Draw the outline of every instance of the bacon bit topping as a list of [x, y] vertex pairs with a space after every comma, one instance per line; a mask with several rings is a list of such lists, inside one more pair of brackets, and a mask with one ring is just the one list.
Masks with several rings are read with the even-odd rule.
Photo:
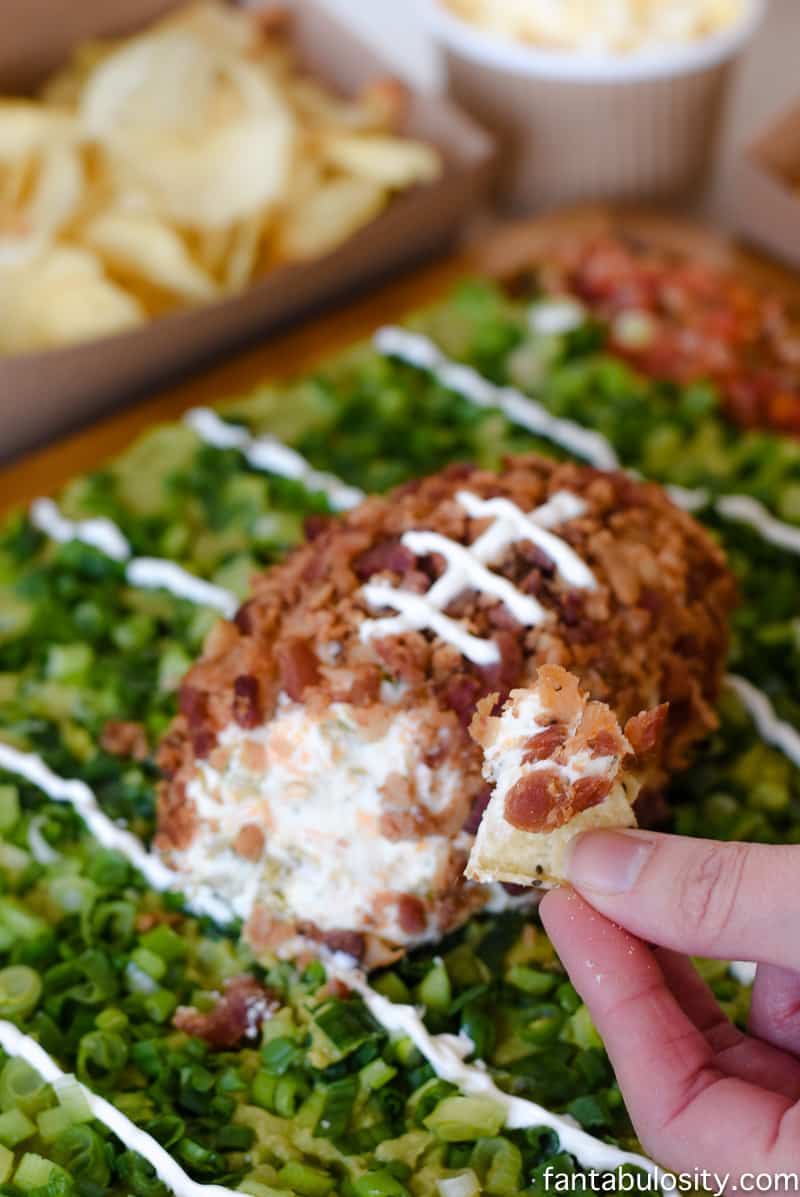
[[250, 823], [243, 826], [239, 831], [233, 843], [234, 852], [246, 859], [254, 862], [260, 859], [263, 853], [265, 844], [265, 837], [263, 831], [258, 825]]
[[315, 654], [307, 641], [294, 637], [285, 641], [277, 646], [276, 653], [279, 675], [282, 687], [291, 699], [298, 702], [302, 701], [306, 689], [319, 683], [319, 663]]
[[366, 945], [365, 936], [357, 932], [345, 930], [320, 933], [321, 931], [310, 937], [319, 940], [332, 952], [340, 952], [349, 956], [359, 962], [363, 957]]
[[577, 781], [572, 788], [573, 801], [571, 815], [576, 814], [602, 802], [611, 790], [611, 782], [606, 778], [598, 776], [588, 776]]
[[208, 711], [208, 702], [207, 695], [202, 691], [184, 682], [179, 689], [179, 708], [181, 713], [186, 719], [190, 729], [199, 725], [206, 719]]
[[261, 705], [258, 679], [251, 675], [239, 675], [234, 681], [233, 716], [237, 724], [244, 729], [253, 729], [261, 723], [263, 717]]
[[592, 755], [596, 757], [612, 756], [618, 754], [620, 749], [620, 740], [619, 735], [612, 730], [606, 729], [602, 729], [587, 741], [587, 746], [590, 750]]
[[535, 833], [553, 829], [568, 821], [573, 814], [568, 805], [569, 792], [560, 774], [554, 770], [538, 770], [521, 778], [507, 793], [504, 810], [507, 821], [520, 830]]
[[247, 600], [238, 610], [234, 616], [233, 622], [241, 634], [245, 636], [250, 635], [253, 630], [253, 600]]
[[630, 718], [625, 725], [625, 735], [637, 757], [653, 751], [658, 745], [662, 737], [669, 708], [669, 703], [663, 703], [652, 710], [643, 712]]
[[405, 574], [414, 568], [415, 562], [414, 554], [397, 539], [384, 541], [375, 545], [359, 556], [354, 563], [354, 569], [357, 576], [363, 581], [367, 580], [375, 574], [386, 571], [401, 574]]
[[110, 754], [121, 757], [129, 757], [137, 761], [144, 761], [149, 757], [150, 751], [145, 728], [140, 724], [132, 721], [112, 720], [106, 723], [102, 731], [100, 742], [103, 749]]
[[526, 764], [547, 759], [553, 755], [557, 749], [563, 745], [567, 739], [568, 729], [563, 723], [556, 723], [531, 738], [527, 743], [522, 760], [522, 764]]
[[424, 904], [417, 896], [403, 894], [398, 897], [397, 904], [397, 916], [400, 927], [407, 935], [420, 935], [427, 929], [427, 916]]
[[240, 1045], [244, 1039], [256, 1039], [262, 1024], [280, 1007], [274, 994], [250, 976], [238, 976], [227, 982], [224, 993], [211, 1011], [204, 1013], [189, 1007], [179, 1007], [173, 1018], [173, 1025], [178, 1029], [192, 1036], [203, 1039], [215, 1050], [230, 1050]]
[[199, 759], [205, 759], [209, 756], [216, 744], [216, 737], [212, 730], [204, 728], [196, 732], [192, 735], [192, 745], [195, 756]]
[[134, 925], [137, 932], [142, 934], [150, 930], [159, 925], [165, 924], [169, 926], [176, 926], [180, 924], [182, 920], [182, 916], [178, 912], [158, 911], [153, 912], [144, 912], [136, 916]]

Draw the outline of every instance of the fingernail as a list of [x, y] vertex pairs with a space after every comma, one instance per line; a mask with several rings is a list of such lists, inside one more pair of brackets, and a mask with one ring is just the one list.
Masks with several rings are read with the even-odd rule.
[[577, 835], [569, 846], [565, 869], [569, 880], [578, 890], [588, 890], [609, 895], [625, 893], [633, 887], [654, 846], [651, 840], [641, 835], [610, 831], [590, 831]]

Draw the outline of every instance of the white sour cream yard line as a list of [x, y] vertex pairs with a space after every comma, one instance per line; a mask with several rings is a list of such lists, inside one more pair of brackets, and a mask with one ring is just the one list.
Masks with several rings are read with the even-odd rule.
[[121, 563], [126, 562], [125, 573], [131, 585], [144, 589], [165, 589], [177, 597], [217, 610], [226, 618], [233, 618], [240, 604], [239, 599], [232, 592], [208, 582], [190, 573], [174, 562], [158, 558], [132, 556], [132, 548], [121, 531], [113, 522], [105, 518], [71, 521], [64, 517], [55, 503], [49, 498], [39, 498], [30, 505], [29, 516], [32, 525], [58, 543], [77, 541], [88, 545], [112, 559]]
[[[82, 819], [95, 839], [105, 847], [120, 852], [138, 870], [153, 889], [162, 892], [180, 889], [180, 878], [158, 858], [148, 851], [138, 837], [118, 825], [103, 812], [94, 793], [86, 783], [79, 779], [67, 779], [55, 774], [37, 754], [25, 753], [0, 741], [0, 769], [23, 778], [44, 792], [51, 800], [70, 804]], [[198, 893], [186, 899], [186, 906], [198, 914], [207, 915], [216, 921], [223, 923], [231, 921], [232, 915], [227, 905], [211, 894]]]
[[727, 674], [724, 683], [736, 694], [751, 717], [763, 740], [781, 751], [800, 769], [800, 733], [790, 724], [778, 717], [767, 695], [742, 676], [732, 674]]
[[388, 326], [379, 330], [374, 337], [374, 347], [381, 354], [399, 359], [419, 369], [430, 372], [441, 384], [478, 406], [498, 408], [512, 421], [563, 446], [600, 469], [613, 469], [619, 466], [617, 455], [606, 437], [573, 421], [555, 417], [542, 405], [515, 388], [496, 386], [469, 366], [448, 359], [429, 338], [395, 326]]
[[308, 490], [325, 494], [334, 510], [346, 510], [358, 505], [365, 496], [364, 492], [347, 484], [336, 476], [315, 470], [298, 452], [274, 438], [267, 436], [255, 438], [246, 429], [223, 420], [211, 408], [195, 408], [186, 413], [183, 420], [205, 443], [220, 449], [237, 449], [253, 468], [299, 482]]
[[[387, 326], [378, 330], [373, 339], [374, 348], [382, 355], [396, 358], [418, 369], [431, 373], [443, 386], [478, 406], [495, 406], [511, 421], [551, 440], [600, 469], [619, 469], [619, 461], [611, 443], [606, 437], [575, 422], [554, 417], [537, 401], [513, 387], [500, 387], [490, 382], [472, 368], [447, 358], [430, 338], [396, 326]], [[694, 490], [676, 486], [666, 486], [675, 504], [689, 511], [697, 511], [710, 504], [726, 520], [748, 524], [767, 541], [791, 553], [800, 555], [800, 528], [777, 519], [761, 503], [749, 496], [736, 494], [721, 496], [715, 500], [702, 488]]]
[[625, 1164], [636, 1166], [652, 1174], [657, 1166], [644, 1156], [624, 1151], [590, 1135], [568, 1116], [553, 1113], [534, 1102], [513, 1096], [498, 1088], [485, 1069], [476, 1064], [466, 1064], [464, 1057], [473, 1050], [469, 1039], [448, 1035], [432, 1035], [427, 1029], [417, 1009], [411, 1005], [394, 1003], [370, 987], [363, 973], [352, 968], [349, 958], [338, 955], [327, 961], [330, 973], [360, 995], [375, 1019], [387, 1032], [409, 1038], [441, 1078], [455, 1084], [465, 1095], [489, 1098], [504, 1108], [508, 1130], [545, 1126], [558, 1134], [562, 1148], [574, 1156], [584, 1168], [609, 1172]]
[[0, 1019], [0, 1046], [9, 1056], [24, 1059], [48, 1084], [55, 1084], [68, 1079], [81, 1090], [95, 1119], [111, 1130], [126, 1148], [137, 1153], [149, 1162], [160, 1179], [175, 1197], [240, 1197], [235, 1191], [218, 1185], [199, 1183], [193, 1180], [155, 1139], [137, 1126], [112, 1104], [63, 1071], [35, 1039], [24, 1034], [11, 1022]]

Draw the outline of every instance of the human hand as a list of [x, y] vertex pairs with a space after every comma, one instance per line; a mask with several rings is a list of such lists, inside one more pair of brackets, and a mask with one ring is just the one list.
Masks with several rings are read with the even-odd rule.
[[[640, 831], [596, 831], [577, 836], [569, 852], [568, 873], [573, 886], [548, 892], [540, 906], [542, 920], [576, 989], [586, 1003], [605, 1044], [641, 1143], [657, 1162], [676, 1171], [706, 1170], [729, 1175], [731, 1186], [745, 1173], [798, 1173], [800, 1143], [800, 847], [718, 843]], [[758, 962], [747, 1035], [731, 1025], [684, 953]]]

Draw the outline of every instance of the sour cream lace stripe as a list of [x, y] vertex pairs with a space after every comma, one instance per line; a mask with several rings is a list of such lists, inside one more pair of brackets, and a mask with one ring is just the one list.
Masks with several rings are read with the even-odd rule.
[[[37, 754], [23, 752], [0, 741], [0, 769], [23, 778], [41, 790], [53, 801], [68, 803], [74, 808], [96, 840], [105, 847], [120, 852], [142, 874], [149, 886], [160, 892], [182, 889], [182, 879], [164, 864], [160, 858], [147, 851], [138, 837], [118, 825], [103, 812], [94, 793], [86, 783], [79, 779], [67, 779], [55, 774]], [[186, 898], [186, 905], [197, 914], [207, 915], [218, 922], [229, 922], [233, 916], [227, 905], [211, 893], [199, 893]]]
[[65, 518], [51, 499], [39, 498], [30, 505], [29, 517], [34, 527], [60, 544], [76, 540], [91, 546], [118, 562], [127, 562], [125, 571], [127, 580], [135, 587], [146, 589], [164, 589], [176, 596], [197, 604], [213, 608], [227, 618], [232, 618], [240, 604], [236, 594], [195, 576], [174, 562], [158, 558], [133, 556], [131, 547], [119, 528], [111, 521], [105, 518], [72, 521]]
[[330, 973], [360, 995], [376, 1021], [389, 1033], [408, 1037], [440, 1077], [456, 1085], [464, 1094], [489, 1098], [504, 1108], [507, 1129], [546, 1126], [558, 1134], [562, 1148], [573, 1155], [585, 1168], [610, 1171], [624, 1164], [636, 1166], [658, 1176], [657, 1166], [646, 1157], [621, 1150], [587, 1133], [571, 1117], [553, 1113], [534, 1102], [508, 1094], [497, 1086], [484, 1068], [477, 1064], [467, 1064], [463, 1058], [473, 1050], [473, 1044], [465, 1037], [444, 1034], [432, 1035], [427, 1029], [417, 1009], [411, 1005], [394, 1003], [372, 989], [363, 973], [353, 968], [349, 958], [338, 954], [326, 962]]
[[[573, 421], [552, 417], [540, 403], [514, 388], [496, 386], [473, 369], [447, 358], [429, 338], [395, 326], [387, 326], [376, 332], [373, 341], [376, 351], [430, 373], [444, 386], [476, 405], [497, 407], [513, 422], [551, 440], [601, 469], [619, 468], [619, 461], [609, 440], [600, 433], [587, 429]], [[737, 494], [723, 495], [712, 502], [709, 492], [702, 488], [693, 489], [676, 486], [665, 486], [677, 506], [689, 511], [699, 511], [710, 504], [724, 519], [748, 524], [767, 541], [791, 553], [800, 555], [800, 528], [777, 519], [760, 503], [749, 496]]]
[[554, 417], [544, 406], [511, 386], [499, 387], [468, 366], [448, 359], [429, 338], [395, 326], [388, 326], [379, 330], [374, 337], [374, 347], [380, 354], [397, 358], [419, 369], [430, 372], [442, 386], [454, 391], [478, 406], [498, 408], [513, 422], [562, 445], [600, 469], [613, 469], [619, 466], [617, 455], [606, 437], [573, 421]]
[[64, 1072], [36, 1040], [20, 1031], [14, 1024], [6, 1020], [0, 1020], [0, 1046], [9, 1056], [25, 1060], [44, 1081], [56, 1087], [66, 1080], [79, 1087], [95, 1119], [111, 1130], [126, 1148], [139, 1154], [149, 1162], [160, 1179], [176, 1197], [241, 1197], [235, 1191], [219, 1185], [203, 1184], [194, 1181], [153, 1137], [138, 1127], [110, 1102], [94, 1093], [71, 1075]]
[[473, 636], [460, 623], [444, 614], [446, 607], [467, 588], [499, 599], [522, 626], [534, 626], [546, 620], [548, 612], [536, 599], [518, 590], [511, 582], [486, 567], [513, 543], [529, 540], [545, 551], [566, 581], [576, 588], [592, 589], [597, 586], [593, 573], [567, 543], [547, 530], [547, 526], [577, 518], [585, 511], [585, 502], [568, 492], [558, 492], [547, 503], [527, 514], [506, 498], [484, 500], [468, 491], [459, 492], [456, 499], [471, 517], [492, 519], [490, 525], [469, 547], [440, 534], [428, 531], [411, 531], [404, 534], [401, 542], [416, 555], [438, 554], [446, 561], [445, 571], [424, 594], [400, 590], [386, 583], [369, 583], [362, 588], [363, 596], [372, 607], [393, 607], [400, 613], [392, 617], [363, 620], [359, 631], [362, 641], [398, 635], [411, 630], [430, 629], [475, 663], [485, 666], [498, 662], [500, 654], [494, 641]]
[[792, 725], [778, 717], [767, 695], [745, 678], [735, 674], [727, 674], [724, 682], [738, 697], [752, 718], [757, 730], [765, 742], [781, 750], [794, 764], [800, 768], [800, 732]]
[[349, 485], [334, 475], [315, 470], [298, 452], [274, 438], [267, 436], [255, 438], [244, 428], [224, 421], [210, 408], [195, 408], [186, 413], [184, 420], [204, 442], [216, 448], [239, 450], [254, 469], [265, 471], [302, 483], [308, 490], [324, 493], [335, 510], [347, 510], [359, 504], [365, 496], [365, 492]]
[[800, 554], [800, 528], [785, 523], [775, 518], [763, 504], [749, 496], [732, 494], [719, 497], [715, 505], [717, 512], [728, 520], [747, 524], [760, 534], [763, 539], [793, 554]]

